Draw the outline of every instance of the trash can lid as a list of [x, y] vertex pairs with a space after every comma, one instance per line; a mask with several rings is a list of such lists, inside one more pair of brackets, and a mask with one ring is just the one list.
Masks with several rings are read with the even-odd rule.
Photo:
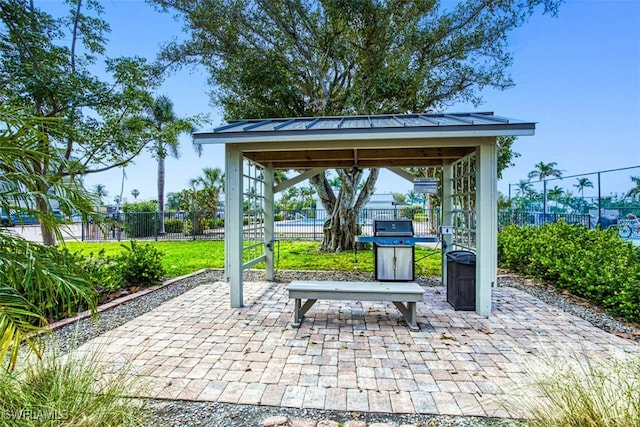
[[475, 265], [476, 261], [476, 254], [470, 251], [462, 250], [453, 251], [446, 253], [447, 261], [455, 262], [455, 263], [467, 265]]

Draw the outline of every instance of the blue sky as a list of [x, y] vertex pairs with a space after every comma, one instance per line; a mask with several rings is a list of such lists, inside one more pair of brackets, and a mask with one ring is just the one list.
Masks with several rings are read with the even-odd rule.
[[[522, 156], [515, 160], [516, 166], [507, 170], [498, 185], [500, 192], [508, 194], [509, 185], [525, 178], [538, 162], [556, 162], [566, 176], [640, 165], [640, 0], [568, 0], [560, 9], [557, 18], [538, 15], [510, 35], [510, 46], [515, 58], [511, 74], [516, 83], [515, 87], [504, 92], [490, 90], [483, 92], [485, 103], [476, 108], [470, 105], [453, 105], [448, 112], [493, 111], [499, 115], [537, 122], [536, 136], [522, 137], [513, 146]], [[105, 18], [112, 27], [107, 52], [109, 56], [136, 55], [152, 59], [158, 51], [160, 44], [174, 37], [183, 38], [180, 24], [167, 14], [160, 14], [142, 0], [104, 0]], [[201, 70], [185, 69], [169, 77], [157, 93], [169, 96], [174, 102], [175, 111], [180, 115], [208, 113], [214, 126], [222, 123], [220, 112], [210, 104], [205, 74]], [[165, 193], [186, 188], [189, 180], [199, 175], [204, 167], [224, 167], [223, 148], [218, 146], [206, 146], [201, 158], [194, 155], [189, 137], [183, 137], [180, 160], [166, 159], [167, 179]], [[149, 156], [145, 155], [128, 167], [123, 196], [132, 201], [131, 190], [136, 188], [141, 192], [140, 199], [156, 198], [156, 164]], [[628, 175], [640, 176], [640, 168], [602, 175], [602, 194], [626, 192], [632, 185]], [[106, 185], [110, 201], [120, 192], [121, 171], [114, 171], [86, 177], [88, 188], [97, 183]], [[390, 174], [378, 180], [377, 192], [405, 192], [411, 189], [410, 184]], [[57, 0], [44, 0], [35, 3], [48, 10], [60, 10], [61, 2]], [[574, 192], [575, 177], [551, 183]], [[595, 190], [587, 189], [584, 196], [595, 195]], [[588, 176], [595, 185], [597, 176]]]

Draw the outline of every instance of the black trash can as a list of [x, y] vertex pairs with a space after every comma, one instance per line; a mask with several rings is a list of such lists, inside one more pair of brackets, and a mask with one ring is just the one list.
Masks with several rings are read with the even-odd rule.
[[458, 251], [451, 251], [446, 254], [447, 260], [447, 301], [452, 305], [455, 310], [475, 310], [476, 300], [475, 286], [476, 280], [476, 256], [473, 252], [460, 250]]

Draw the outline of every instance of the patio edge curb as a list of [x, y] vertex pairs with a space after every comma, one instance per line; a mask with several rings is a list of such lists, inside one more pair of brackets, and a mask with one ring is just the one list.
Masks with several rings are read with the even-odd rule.
[[[171, 285], [179, 281], [212, 271], [219, 269], [214, 268], [204, 268], [192, 273], [185, 275], [169, 279], [165, 281], [160, 285], [149, 287], [145, 289], [122, 297], [101, 305], [97, 307], [97, 313], [101, 313], [118, 306], [122, 304], [140, 297], [144, 296]], [[50, 332], [68, 325], [92, 316], [90, 310], [85, 310], [70, 318], [66, 318], [52, 323], [47, 326], [47, 328]]]

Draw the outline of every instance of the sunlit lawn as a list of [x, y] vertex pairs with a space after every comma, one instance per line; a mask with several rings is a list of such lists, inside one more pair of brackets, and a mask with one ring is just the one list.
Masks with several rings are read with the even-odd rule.
[[[320, 252], [320, 242], [298, 242], [282, 241], [276, 243], [274, 256], [277, 270], [315, 270], [372, 272], [374, 268], [373, 263], [373, 253], [371, 249], [358, 251], [356, 256], [353, 251], [343, 252], [339, 254]], [[206, 268], [224, 268], [224, 245], [222, 241], [151, 241], [147, 243], [154, 246], [164, 254], [163, 262], [168, 278], [180, 276]], [[416, 275], [440, 275], [441, 251], [417, 246], [415, 251], [416, 267]], [[106, 257], [118, 254], [128, 242], [103, 242], [99, 243], [77, 242], [67, 242], [66, 247], [73, 252], [80, 251], [88, 256], [91, 252], [95, 254], [104, 248]], [[264, 264], [258, 264], [256, 268], [264, 268]]]

